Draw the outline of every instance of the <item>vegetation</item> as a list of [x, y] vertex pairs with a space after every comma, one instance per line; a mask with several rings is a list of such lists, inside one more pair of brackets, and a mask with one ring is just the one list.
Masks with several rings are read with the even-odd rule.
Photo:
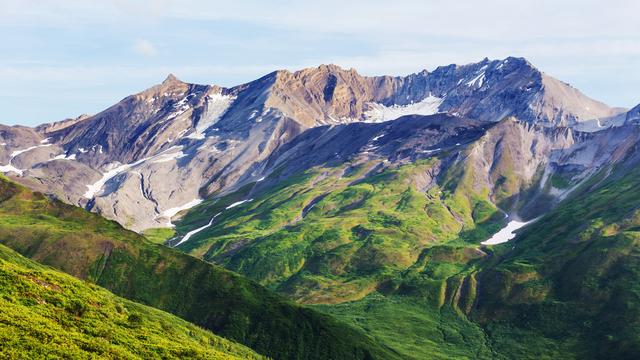
[[142, 235], [148, 240], [154, 243], [160, 244], [164, 243], [169, 239], [175, 235], [175, 230], [171, 228], [152, 228], [144, 231]]
[[[35, 260], [105, 287], [117, 295], [170, 312], [227, 338], [244, 344], [263, 354], [276, 358], [309, 359], [392, 359], [397, 357], [394, 353], [380, 346], [360, 331], [329, 316], [295, 304], [236, 274], [160, 245], [153, 244], [137, 234], [124, 230], [117, 224], [78, 208], [47, 199], [44, 195], [31, 192], [5, 179], [0, 179], [0, 242]], [[137, 324], [139, 319], [132, 319], [132, 324]]]
[[[480, 280], [485, 284], [478, 295], [483, 299], [474, 316], [481, 323], [490, 324], [489, 329], [504, 323], [521, 324], [521, 328], [572, 347], [568, 352], [578, 358], [590, 357], [603, 358], [632, 359], [640, 356], [640, 254], [640, 168], [634, 164], [627, 167], [619, 166], [607, 177], [608, 169], [594, 177], [559, 207], [526, 230], [517, 240], [514, 247], [505, 252], [497, 264], [485, 270]], [[504, 339], [500, 346], [513, 346]], [[504, 330], [498, 330], [497, 335], [504, 336]]]
[[69, 358], [170, 359], [259, 359], [263, 357], [245, 347], [217, 336], [170, 314], [120, 298], [99, 287], [76, 279], [70, 276], [35, 263], [0, 244], [0, 357], [7, 359]]
[[188, 215], [178, 226], [178, 233], [210, 219], [201, 214], [219, 214], [213, 225], [179, 246], [182, 250], [220, 264], [306, 303], [332, 303], [361, 299], [387, 280], [398, 276], [417, 261], [424, 250], [439, 243], [456, 241], [459, 246], [475, 246], [475, 241], [501, 225], [503, 217], [484, 195], [459, 195], [437, 186], [431, 187], [426, 194], [420, 192], [416, 185], [433, 167], [434, 160], [426, 160], [371, 176], [363, 177], [375, 164], [315, 169], [293, 177], [242, 205], [226, 210], [227, 205], [247, 197], [242, 193], [250, 191], [250, 187], [225, 197], [214, 203], [206, 203]]
[[[615, 169], [607, 169], [576, 190], [571, 197], [508, 244], [486, 247], [478, 245], [503, 225], [503, 215], [492, 203], [507, 209], [531, 197], [525, 192], [515, 197], [523, 185], [515, 181], [510, 160], [502, 158], [495, 176], [496, 190], [490, 199], [487, 190], [474, 188], [473, 169], [456, 165], [424, 193], [419, 190], [434, 163], [426, 160], [364, 177], [376, 164], [326, 166], [312, 169], [267, 189], [250, 186], [204, 205], [189, 213], [177, 229], [179, 234], [209, 221], [211, 214], [220, 213], [212, 225], [178, 248], [244, 274], [299, 301], [316, 304], [315, 308], [350, 322], [406, 358], [533, 358], [637, 358], [640, 354], [640, 302], [638, 242], [640, 235], [640, 171], [636, 165], [621, 165]], [[565, 188], [571, 184], [558, 176], [551, 179], [554, 187]], [[231, 203], [251, 198], [250, 202], [226, 210]]]
[[[573, 359], [596, 358], [634, 359], [640, 357], [640, 251], [640, 167], [631, 159], [615, 168], [603, 170], [573, 192], [570, 197], [507, 244], [486, 247], [478, 244], [504, 224], [503, 215], [492, 202], [509, 207], [516, 201], [512, 195], [521, 187], [511, 179], [509, 162], [501, 165], [498, 190], [491, 199], [487, 190], [473, 188], [473, 169], [454, 167], [435, 185], [428, 176], [435, 160], [421, 161], [364, 177], [376, 163], [315, 168], [264, 188], [251, 184], [217, 200], [205, 202], [187, 215], [177, 228], [178, 234], [207, 223], [218, 213], [212, 226], [192, 237], [178, 248], [242, 273], [293, 298], [313, 304], [313, 310], [293, 304], [232, 273], [149, 242], [111, 223], [78, 209], [55, 203], [5, 181], [0, 202], [0, 240], [29, 256], [105, 286], [119, 294], [162, 308], [276, 358], [386, 358]], [[82, 307], [70, 306], [71, 312], [82, 312]], [[130, 324], [145, 323], [134, 317]]]

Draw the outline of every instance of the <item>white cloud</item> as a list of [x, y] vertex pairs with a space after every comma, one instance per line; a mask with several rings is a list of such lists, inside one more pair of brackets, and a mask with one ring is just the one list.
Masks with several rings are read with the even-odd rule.
[[155, 46], [149, 41], [144, 39], [137, 39], [132, 46], [132, 50], [136, 53], [143, 56], [150, 57], [154, 56], [157, 54], [157, 50]]

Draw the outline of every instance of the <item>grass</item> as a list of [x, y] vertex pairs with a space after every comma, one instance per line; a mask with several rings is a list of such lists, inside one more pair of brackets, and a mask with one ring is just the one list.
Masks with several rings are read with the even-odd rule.
[[274, 358], [317, 359], [396, 359], [393, 353], [374, 342], [361, 331], [331, 317], [298, 305], [279, 296], [259, 285], [236, 274], [166, 247], [152, 243], [139, 235], [125, 230], [117, 224], [78, 208], [55, 201], [51, 201], [41, 194], [35, 193], [0, 177], [0, 242], [25, 256], [106, 288], [117, 295], [166, 311], [214, 332], [219, 335], [250, 347], [256, 351]]
[[258, 359], [263, 358], [248, 348], [224, 339], [165, 312], [120, 298], [97, 286], [79, 280], [58, 271], [39, 265], [0, 244], [0, 358], [27, 358], [31, 359], [58, 358], [88, 359], [93, 358], [146, 359]]
[[[593, 178], [574, 193], [570, 199], [530, 227], [518, 238], [513, 248], [503, 252], [500, 261], [485, 270], [479, 281], [485, 284], [479, 296], [485, 299], [476, 311], [475, 318], [489, 328], [495, 328], [493, 336], [501, 340], [498, 344], [513, 351], [525, 352], [527, 348], [549, 347], [550, 343], [567, 345], [564, 350], [573, 357], [630, 359], [640, 357], [640, 287], [637, 280], [640, 276], [640, 180], [640, 169], [636, 166], [626, 168], [621, 166], [605, 179], [606, 170]], [[505, 335], [505, 328], [537, 333], [549, 341], [535, 346], [516, 346], [515, 342]]]
[[[494, 204], [509, 210], [532, 196], [526, 187], [538, 185], [542, 172], [528, 185], [517, 179], [514, 162], [506, 152], [499, 160], [491, 180], [497, 185], [492, 194], [476, 187], [474, 169], [465, 161], [458, 162], [428, 191], [419, 193], [416, 182], [435, 165], [430, 160], [413, 163], [362, 178], [364, 171], [374, 164], [328, 166], [313, 168], [269, 189], [254, 190], [251, 185], [234, 194], [204, 204], [202, 209], [189, 213], [177, 229], [179, 234], [210, 219], [207, 214], [222, 212], [213, 225], [179, 248], [244, 274], [280, 292], [358, 326], [380, 342], [407, 358], [441, 357], [480, 358], [636, 358], [640, 357], [640, 286], [636, 285], [640, 274], [640, 171], [636, 165], [601, 172], [573, 193], [572, 197], [523, 232], [513, 243], [483, 248], [478, 244], [504, 225], [504, 216]], [[231, 210], [224, 210], [229, 203], [250, 197], [254, 200]], [[550, 178], [554, 187], [565, 188], [564, 178]]]
[[396, 276], [416, 262], [423, 249], [445, 242], [459, 241], [462, 246], [469, 246], [502, 223], [502, 219], [485, 194], [457, 196], [434, 185], [426, 194], [417, 191], [415, 181], [433, 168], [434, 160], [426, 160], [363, 178], [366, 171], [373, 164], [330, 168], [322, 167], [300, 174], [265, 192], [252, 195], [253, 201], [225, 211], [228, 204], [247, 197], [250, 188], [201, 206], [197, 211], [190, 212], [177, 228], [179, 234], [199, 224], [210, 220], [201, 213], [222, 213], [215, 220], [213, 225], [178, 247], [182, 250], [217, 263], [248, 276], [267, 286], [307, 303], [341, 302], [360, 299], [372, 291], [387, 278]]
[[176, 234], [175, 230], [172, 228], [151, 228], [145, 230], [142, 235], [148, 240], [153, 243], [160, 244], [164, 243], [171, 238]]
[[407, 359], [495, 359], [497, 355], [492, 352], [485, 342], [483, 331], [478, 325], [460, 316], [449, 308], [434, 309], [430, 305], [415, 299], [403, 296], [385, 296], [378, 293], [373, 293], [361, 300], [331, 306], [323, 305], [316, 306], [316, 308], [350, 322], [368, 332], [381, 343], [392, 344], [392, 347]]

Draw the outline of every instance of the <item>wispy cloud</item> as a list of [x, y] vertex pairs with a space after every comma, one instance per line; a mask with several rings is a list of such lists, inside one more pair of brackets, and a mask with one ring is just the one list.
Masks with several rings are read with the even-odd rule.
[[147, 40], [143, 39], [136, 39], [132, 46], [132, 50], [137, 54], [144, 56], [149, 57], [155, 56], [158, 52], [154, 44]]

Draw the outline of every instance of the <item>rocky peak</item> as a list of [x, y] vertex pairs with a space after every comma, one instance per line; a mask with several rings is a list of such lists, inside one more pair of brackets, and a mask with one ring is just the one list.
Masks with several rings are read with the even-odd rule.
[[640, 122], [640, 104], [639, 104], [627, 112], [626, 117], [626, 123], [631, 124], [639, 124]]
[[170, 73], [165, 79], [162, 83], [162, 84], [166, 84], [179, 82], [181, 83], [182, 81], [177, 78], [173, 73]]

